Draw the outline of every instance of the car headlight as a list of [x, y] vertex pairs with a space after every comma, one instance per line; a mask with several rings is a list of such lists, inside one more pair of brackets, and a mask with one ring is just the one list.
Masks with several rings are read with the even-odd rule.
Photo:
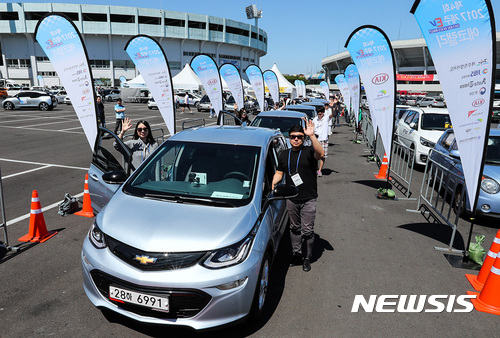
[[481, 189], [487, 193], [491, 194], [495, 194], [499, 192], [500, 190], [500, 186], [498, 182], [491, 178], [487, 176], [483, 176], [482, 178], [481, 185]]
[[208, 268], [215, 269], [224, 268], [232, 266], [240, 263], [244, 261], [247, 257], [250, 251], [250, 248], [253, 241], [253, 235], [250, 235], [241, 241], [235, 244], [209, 253], [208, 257], [204, 260], [203, 265]]
[[94, 222], [90, 230], [88, 235], [91, 243], [98, 249], [102, 249], [106, 247], [105, 238], [104, 234], [99, 228], [96, 223], [97, 222]]
[[422, 137], [420, 137], [420, 143], [424, 146], [431, 148], [434, 148], [435, 144], [435, 143]]

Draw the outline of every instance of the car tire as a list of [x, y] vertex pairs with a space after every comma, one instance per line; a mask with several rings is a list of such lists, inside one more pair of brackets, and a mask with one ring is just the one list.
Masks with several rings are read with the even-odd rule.
[[49, 110], [49, 105], [45, 102], [41, 102], [38, 107], [40, 109], [38, 110], [45, 111]]
[[194, 106], [197, 108], [199, 107], [199, 102], [195, 102]]
[[[466, 204], [465, 195], [462, 196], [462, 186], [460, 185], [456, 187], [456, 192], [452, 207], [453, 207], [453, 211], [460, 217], [463, 217], [466, 213]], [[462, 203], [462, 207], [460, 211], [460, 213], [458, 213], [460, 203]]]
[[110, 102], [112, 102], [114, 100], [110, 97], [108, 97], [107, 101]]
[[251, 308], [250, 315], [250, 320], [254, 321], [259, 319], [262, 315], [265, 307], [268, 290], [270, 272], [271, 264], [268, 252], [266, 252], [263, 258], [262, 263], [260, 269], [259, 276], [256, 285], [255, 292]]
[[151, 110], [152, 110], [152, 107], [149, 106], [148, 108]]
[[201, 112], [201, 110], [199, 106], [197, 108], [198, 113], [199, 112]]
[[14, 108], [14, 104], [11, 102], [6, 102], [4, 105], [4, 109], [9, 110], [13, 110]]

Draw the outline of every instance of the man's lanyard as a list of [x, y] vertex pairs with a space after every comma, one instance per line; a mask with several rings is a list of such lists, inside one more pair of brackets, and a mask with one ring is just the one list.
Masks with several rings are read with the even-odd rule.
[[[289, 175], [292, 176], [290, 169], [290, 162], [291, 152], [291, 148], [289, 151], [288, 161], [288, 165]], [[302, 148], [299, 153], [296, 165], [296, 169], [295, 173], [299, 172], [298, 171], [298, 166], [302, 150]]]

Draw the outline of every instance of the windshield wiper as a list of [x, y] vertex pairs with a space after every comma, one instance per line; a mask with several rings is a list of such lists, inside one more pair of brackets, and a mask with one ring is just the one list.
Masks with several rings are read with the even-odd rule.
[[237, 207], [229, 202], [223, 201], [204, 198], [186, 196], [174, 195], [168, 195], [158, 194], [146, 193], [143, 197], [158, 199], [173, 201], [180, 203], [188, 202], [201, 204], [205, 205], [209, 205], [231, 207]]

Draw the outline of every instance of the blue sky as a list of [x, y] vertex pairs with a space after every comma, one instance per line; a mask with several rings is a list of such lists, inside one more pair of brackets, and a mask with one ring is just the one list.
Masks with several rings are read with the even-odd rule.
[[[301, 73], [305, 74], [314, 73], [321, 69], [321, 60], [326, 56], [345, 51], [344, 45], [351, 32], [360, 26], [369, 24], [377, 26], [385, 32], [391, 41], [423, 37], [416, 21], [410, 10], [415, 0], [300, 0], [279, 1], [275, 0], [260, 1], [242, 0], [219, 0], [215, 1], [197, 0], [182, 1], [160, 0], [133, 1], [129, 0], [81, 0], [77, 1], [68, 0], [51, 2], [117, 5], [154, 8], [222, 17], [238, 21], [254, 24], [254, 20], [247, 20], [244, 8], [253, 3], [263, 12], [263, 16], [259, 21], [259, 27], [268, 33], [268, 54], [262, 57], [260, 67], [264, 70], [271, 68], [275, 62], [281, 72], [287, 74]], [[499, 31], [500, 13], [500, 0], [490, 0], [496, 15], [497, 31]], [[26, 2], [48, 2], [34, 0]], [[448, 0], [452, 3], [458, 0]]]

